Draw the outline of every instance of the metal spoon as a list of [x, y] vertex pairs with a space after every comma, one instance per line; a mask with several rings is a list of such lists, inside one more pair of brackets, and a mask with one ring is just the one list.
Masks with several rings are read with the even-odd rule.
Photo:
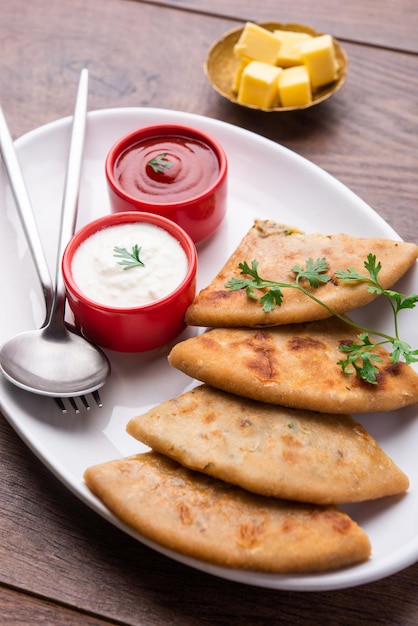
[[99, 389], [104, 383], [110, 372], [110, 363], [102, 351], [79, 335], [69, 331], [64, 322], [65, 300], [65, 288], [61, 270], [61, 260], [66, 245], [74, 232], [77, 212], [79, 183], [80, 179], [85, 134], [88, 90], [88, 71], [83, 69], [80, 77], [74, 114], [63, 201], [58, 251], [55, 289], [52, 282], [29, 199], [11, 136], [0, 106], [0, 148], [24, 229], [43, 290], [46, 304], [46, 320], [40, 329], [24, 332], [8, 340], [0, 349], [0, 368], [5, 377], [20, 388], [39, 394], [54, 397], [66, 397], [81, 396]]

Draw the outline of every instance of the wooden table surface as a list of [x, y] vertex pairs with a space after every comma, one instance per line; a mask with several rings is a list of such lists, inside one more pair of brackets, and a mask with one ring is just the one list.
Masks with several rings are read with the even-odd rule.
[[[284, 145], [316, 163], [351, 188], [388, 221], [405, 240], [418, 241], [418, 3], [414, 0], [353, 0], [346, 2], [335, 0], [263, 0], [149, 0], [10, 0], [2, 3], [0, 23], [0, 100], [14, 138], [39, 126], [71, 114], [80, 69], [85, 65], [90, 71], [89, 109], [132, 106], [168, 108], [201, 114], [247, 128]], [[2, 417], [0, 421], [0, 624], [123, 624], [158, 625], [249, 624], [356, 624], [418, 625], [418, 564], [378, 582], [351, 589], [316, 593], [301, 593], [248, 587], [194, 571], [139, 544], [97, 516], [76, 498], [37, 460]], [[310, 110], [278, 116], [248, 111], [224, 101], [211, 89], [203, 73], [203, 62], [211, 42], [245, 20], [307, 23], [323, 32], [331, 32], [343, 44], [350, 61], [346, 85], [332, 99]]]

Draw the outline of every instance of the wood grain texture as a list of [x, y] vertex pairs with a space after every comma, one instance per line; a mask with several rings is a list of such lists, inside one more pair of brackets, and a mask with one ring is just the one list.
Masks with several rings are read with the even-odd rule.
[[279, 3], [275, 0], [264, 0], [260, 3], [255, 0], [230, 0], [226, 2], [222, 0], [149, 0], [151, 4], [175, 7], [196, 12], [227, 17], [239, 21], [274, 21], [307, 24], [319, 31], [329, 33], [338, 38], [345, 40], [408, 52], [418, 52], [417, 26], [418, 22], [418, 4], [413, 0], [375, 2], [356, 0], [347, 3], [343, 0], [322, 0], [316, 3], [309, 0], [284, 0]]
[[37, 598], [15, 590], [0, 585], [0, 611], [2, 623], [17, 626], [25, 626], [29, 624], [42, 624], [66, 626], [98, 626], [104, 626], [109, 624], [109, 621], [94, 617], [76, 609], [68, 608], [64, 606], [55, 604], [43, 598]]
[[[276, 0], [196, 0], [192, 1], [84, 0], [10, 0], [2, 6], [0, 25], [0, 99], [14, 137], [72, 113], [79, 70], [86, 65], [90, 72], [90, 109], [135, 106], [171, 108], [210, 116], [251, 130], [280, 143], [315, 162], [351, 188], [382, 215], [405, 239], [418, 241], [417, 209], [418, 121], [418, 27], [418, 4], [413, 0], [401, 0], [397, 3], [356, 0], [352, 2], [291, 0], [280, 3], [280, 16]], [[236, 584], [189, 569], [137, 543], [101, 519], [70, 494], [28, 450], [4, 419], [0, 419], [0, 623], [5, 615], [8, 623], [85, 624], [180, 625], [233, 624], [246, 625], [293, 624], [356, 625], [364, 623], [407, 626], [418, 623], [418, 564], [384, 580], [358, 588], [324, 593], [300, 593], [273, 591]], [[350, 63], [347, 81], [342, 90], [329, 101], [308, 111], [277, 116], [253, 113], [224, 101], [212, 90], [203, 73], [203, 63], [211, 42], [244, 19], [268, 19], [304, 22], [342, 38]]]

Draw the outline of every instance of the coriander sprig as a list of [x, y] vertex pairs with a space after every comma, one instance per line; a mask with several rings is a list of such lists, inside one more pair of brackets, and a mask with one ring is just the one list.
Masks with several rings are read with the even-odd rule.
[[[418, 300], [418, 293], [407, 296], [395, 291], [383, 288], [378, 278], [382, 263], [376, 261], [376, 256], [369, 253], [363, 265], [369, 274], [362, 275], [354, 268], [350, 267], [346, 270], [336, 270], [335, 277], [345, 283], [359, 282], [368, 283], [368, 292], [384, 296], [390, 304], [394, 319], [394, 336], [367, 328], [341, 315], [303, 286], [302, 281], [306, 281], [315, 289], [332, 279], [328, 272], [330, 265], [324, 257], [313, 261], [310, 257], [306, 262], [305, 267], [295, 266], [291, 269], [295, 275], [295, 281], [290, 283], [263, 279], [258, 272], [258, 262], [254, 259], [250, 265], [246, 262], [238, 264], [244, 278], [232, 278], [224, 285], [231, 291], [245, 289], [248, 297], [257, 301], [255, 290], [264, 290], [264, 294], [258, 300], [267, 314], [277, 306], [281, 306], [284, 298], [282, 288], [297, 289], [323, 307], [330, 313], [359, 330], [358, 339], [360, 343], [342, 344], [340, 349], [346, 356], [337, 363], [346, 375], [354, 372], [362, 379], [371, 384], [377, 384], [376, 377], [379, 371], [375, 364], [382, 360], [374, 351], [378, 345], [392, 344], [390, 355], [392, 364], [403, 360], [409, 364], [418, 361], [418, 350], [412, 350], [411, 346], [399, 338], [398, 316], [401, 310], [414, 308]], [[371, 342], [370, 334], [380, 337], [381, 341]]]
[[147, 162], [147, 165], [152, 168], [155, 173], [164, 173], [166, 169], [170, 169], [173, 165], [173, 162], [166, 158], [168, 153], [164, 152]]
[[[243, 279], [232, 278], [224, 285], [231, 291], [245, 289], [248, 297], [257, 301], [257, 297], [254, 290], [266, 290], [264, 294], [260, 299], [264, 312], [270, 312], [276, 305], [281, 306], [283, 299], [283, 295], [282, 288], [291, 288], [300, 290], [313, 299], [317, 299], [299, 283], [304, 277], [312, 287], [316, 288], [321, 284], [328, 282], [331, 277], [326, 273], [329, 268], [329, 264], [324, 257], [315, 261], [309, 258], [306, 263], [306, 268], [295, 266], [292, 271], [296, 274], [294, 283], [273, 281], [268, 279], [261, 278], [258, 273], [258, 262], [253, 260], [250, 267], [247, 262], [238, 264], [242, 275], [246, 275], [252, 278], [241, 278]], [[327, 307], [326, 303], [318, 302], [324, 306]]]
[[140, 258], [141, 247], [136, 244], [132, 246], [132, 252], [129, 252], [126, 248], [122, 248], [117, 246], [114, 247], [114, 257], [123, 259], [117, 263], [123, 266], [124, 271], [125, 270], [140, 266], [144, 267], [145, 265]]

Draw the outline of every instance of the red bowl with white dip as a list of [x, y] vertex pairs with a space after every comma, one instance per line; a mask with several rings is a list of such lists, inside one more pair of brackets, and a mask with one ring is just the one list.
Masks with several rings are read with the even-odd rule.
[[76, 325], [84, 336], [92, 342], [106, 349], [123, 352], [143, 352], [161, 347], [175, 339], [185, 328], [184, 316], [196, 293], [197, 254], [195, 244], [187, 233], [174, 222], [155, 214], [135, 212], [121, 212], [102, 217], [81, 228], [72, 238], [67, 246], [62, 259], [62, 268], [68, 302], [74, 316]]
[[227, 207], [227, 157], [222, 147], [218, 142], [203, 131], [182, 124], [158, 124], [140, 128], [121, 138], [111, 149], [106, 157], [105, 170], [112, 212], [141, 211], [159, 214], [177, 223], [189, 234], [195, 243], [202, 241], [214, 233], [224, 219]]

